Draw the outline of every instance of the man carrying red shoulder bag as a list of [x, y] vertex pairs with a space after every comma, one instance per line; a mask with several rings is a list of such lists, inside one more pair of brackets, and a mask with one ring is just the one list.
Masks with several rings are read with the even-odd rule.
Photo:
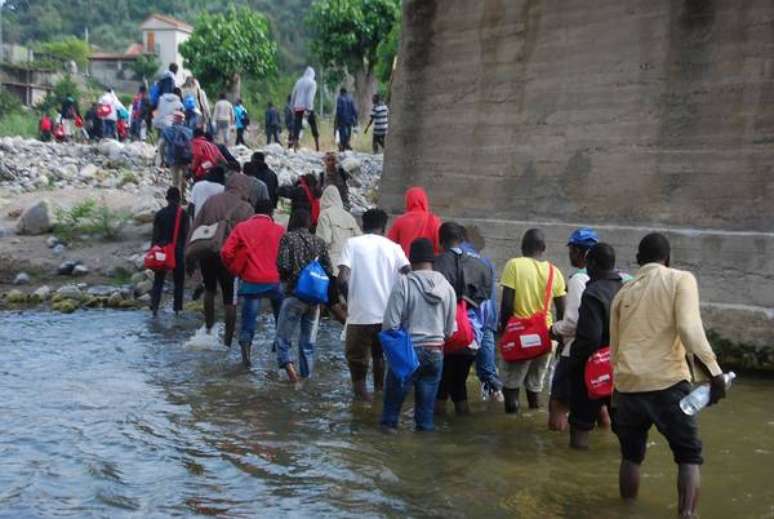
[[188, 233], [188, 219], [180, 205], [181, 194], [178, 188], [172, 187], [168, 189], [166, 197], [168, 205], [157, 212], [154, 221], [152, 248], [146, 253], [144, 261], [146, 268], [154, 271], [154, 283], [151, 292], [151, 309], [154, 315], [157, 314], [167, 272], [171, 271], [173, 275], [174, 287], [174, 309], [176, 313], [182, 309], [185, 268], [183, 257], [185, 238]]
[[549, 331], [552, 320], [550, 309], [552, 299], [556, 307], [557, 318], [561, 319], [564, 311], [565, 281], [560, 271], [549, 262], [542, 259], [546, 248], [544, 234], [538, 229], [530, 229], [524, 234], [521, 245], [522, 257], [511, 259], [504, 268], [501, 281], [503, 289], [501, 306], [500, 373], [503, 384], [505, 413], [517, 413], [519, 408], [518, 397], [521, 386], [525, 386], [529, 405], [531, 409], [539, 408], [539, 395], [542, 390], [551, 357], [552, 346]]

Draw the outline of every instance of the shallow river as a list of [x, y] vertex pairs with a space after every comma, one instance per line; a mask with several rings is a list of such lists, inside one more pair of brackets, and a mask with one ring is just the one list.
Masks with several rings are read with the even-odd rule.
[[[66, 316], [52, 313], [0, 313], [0, 517], [157, 517], [210, 515], [224, 517], [377, 517], [660, 518], [675, 516], [675, 468], [664, 439], [652, 433], [639, 502], [628, 507], [617, 499], [617, 443], [609, 431], [595, 434], [591, 453], [569, 452], [564, 435], [546, 431], [544, 411], [506, 418], [500, 406], [479, 401], [472, 377], [473, 417], [442, 419], [437, 433], [419, 436], [410, 431], [411, 419], [406, 413], [400, 434], [387, 437], [377, 429], [378, 407], [351, 405], [346, 367], [336, 325], [323, 325], [318, 343], [319, 358], [313, 380], [294, 390], [275, 371], [268, 338], [256, 345], [256, 364], [250, 374], [239, 368], [238, 353], [185, 346], [199, 323], [166, 316], [156, 322], [141, 312], [89, 311]], [[774, 382], [741, 378], [727, 400], [700, 417], [706, 457], [700, 510], [702, 518], [774, 518]]]

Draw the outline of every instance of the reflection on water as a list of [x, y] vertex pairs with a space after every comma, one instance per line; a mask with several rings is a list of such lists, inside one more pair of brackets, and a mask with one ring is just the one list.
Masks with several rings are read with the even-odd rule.
[[[656, 432], [651, 436], [639, 502], [628, 507], [617, 499], [617, 441], [608, 431], [594, 435], [591, 453], [570, 452], [566, 447], [566, 436], [546, 431], [544, 411], [506, 418], [499, 405], [474, 401], [472, 417], [442, 419], [438, 433], [420, 436], [409, 431], [410, 409], [406, 411], [402, 432], [396, 436], [383, 436], [376, 427], [379, 407], [351, 406], [346, 366], [336, 324], [321, 327], [315, 377], [299, 389], [291, 389], [275, 369], [268, 334], [255, 346], [256, 366], [250, 374], [239, 368], [238, 351], [185, 347], [200, 323], [166, 317], [156, 323], [143, 313], [96, 311], [65, 315], [45, 313], [0, 313], [0, 517], [155, 517], [205, 515], [228, 517], [389, 517], [648, 518], [672, 517], [675, 513], [675, 469], [666, 443]], [[771, 404], [773, 382], [741, 378], [725, 402], [700, 416], [706, 459], [700, 509], [702, 518], [774, 518], [774, 408]]]

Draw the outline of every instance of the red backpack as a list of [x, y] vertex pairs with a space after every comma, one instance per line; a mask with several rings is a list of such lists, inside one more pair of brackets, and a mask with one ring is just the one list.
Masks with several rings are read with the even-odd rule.
[[549, 263], [549, 272], [544, 297], [542, 310], [528, 317], [511, 316], [502, 335], [499, 345], [503, 360], [507, 362], [516, 362], [534, 359], [551, 351], [552, 346], [546, 321], [553, 289], [554, 271], [553, 265]]
[[43, 116], [40, 121], [39, 125], [39, 129], [41, 133], [48, 133], [52, 131], [52, 122], [51, 118], [47, 116]]
[[153, 245], [146, 254], [144, 260], [144, 264], [145, 268], [155, 271], [174, 270], [176, 266], [176, 246], [178, 238], [181, 217], [183, 212], [182, 208], [178, 208], [175, 223], [172, 242], [164, 246], [157, 245]]
[[610, 348], [606, 346], [597, 351], [588, 358], [585, 368], [584, 376], [588, 397], [593, 400], [611, 397], [613, 390], [613, 376], [612, 367], [610, 359]]

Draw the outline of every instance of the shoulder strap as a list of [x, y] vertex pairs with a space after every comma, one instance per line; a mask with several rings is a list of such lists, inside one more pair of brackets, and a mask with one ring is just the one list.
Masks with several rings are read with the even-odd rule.
[[544, 297], [543, 306], [543, 312], [547, 314], [548, 313], [551, 297], [553, 287], [554, 273], [554, 268], [552, 264], [548, 261], [549, 271]]
[[176, 216], [175, 221], [175, 226], [174, 226], [172, 242], [173, 247], [176, 247], [179, 233], [181, 217], [183, 212], [182, 208], [178, 207]]
[[464, 299], [465, 294], [466, 290], [466, 286], [462, 257], [464, 253], [458, 255], [456, 252], [452, 252], [455, 256], [455, 262], [457, 273], [456, 288], [458, 292], [458, 301]]

